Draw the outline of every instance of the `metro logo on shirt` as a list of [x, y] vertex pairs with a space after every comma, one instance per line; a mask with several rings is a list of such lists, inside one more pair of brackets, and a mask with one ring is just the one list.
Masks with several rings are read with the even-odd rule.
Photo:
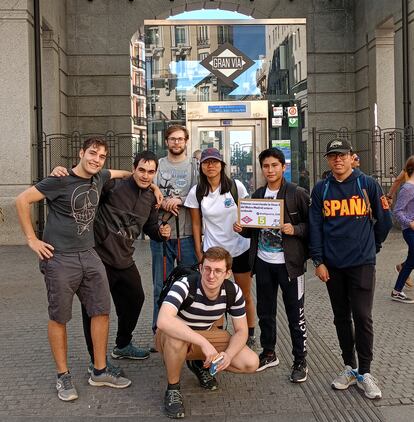
[[360, 217], [368, 215], [367, 205], [363, 197], [356, 195], [348, 199], [344, 199], [338, 200], [334, 199], [324, 200], [323, 204], [324, 208], [323, 213], [325, 217], [350, 216], [356, 216]]

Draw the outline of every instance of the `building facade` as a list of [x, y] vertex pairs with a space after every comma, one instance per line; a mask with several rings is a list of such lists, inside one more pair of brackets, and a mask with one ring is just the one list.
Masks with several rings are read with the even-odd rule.
[[[143, 74], [140, 60], [160, 53], [155, 31], [152, 42], [143, 44], [144, 20], [165, 19], [187, 10], [212, 9], [234, 10], [257, 19], [306, 18], [306, 33], [285, 34], [268, 26], [265, 56], [272, 54], [265, 62], [268, 68], [259, 68], [255, 77], [262, 92], [285, 90], [287, 83], [282, 74], [289, 78], [289, 89], [298, 99], [305, 123], [301, 135], [301, 140], [307, 140], [307, 168], [311, 173], [317, 173], [312, 135], [327, 130], [335, 131], [344, 127], [356, 132], [374, 127], [402, 128], [412, 122], [414, 118], [410, 104], [414, 88], [410, 70], [414, 68], [412, 49], [414, 36], [414, 1], [392, 2], [385, 0], [281, 0], [272, 2], [265, 0], [231, 0], [221, 1], [189, 0], [92, 0], [40, 0], [41, 46], [41, 65], [43, 132], [48, 136], [53, 134], [92, 133], [135, 134], [139, 142], [147, 142], [148, 119], [156, 120], [158, 110], [172, 120], [183, 120], [183, 103], [190, 101], [174, 85], [174, 79], [159, 62], [158, 79], [166, 102], [170, 101], [169, 110], [156, 109], [158, 86], [143, 95]], [[38, 141], [36, 122], [36, 80], [34, 0], [3, 0], [0, 5], [0, 71], [1, 77], [0, 186], [0, 244], [18, 244], [24, 241], [19, 233], [14, 201], [15, 196], [39, 178], [35, 145]], [[166, 28], [175, 57], [191, 57], [200, 60], [213, 43], [219, 43], [219, 37], [232, 37], [231, 32], [211, 33], [200, 25], [200, 29], [190, 33], [183, 29]], [[197, 101], [214, 101], [216, 81], [211, 78], [205, 80], [191, 92]], [[294, 44], [298, 49], [299, 39], [306, 39], [306, 61], [298, 54], [294, 61], [296, 67], [284, 69], [283, 56]], [[69, 154], [68, 145], [62, 140], [62, 149]], [[273, 54], [272, 43], [278, 44], [278, 53]], [[365, 157], [377, 152], [370, 147]], [[356, 150], [361, 139], [356, 135]], [[153, 73], [158, 63], [153, 61]]]

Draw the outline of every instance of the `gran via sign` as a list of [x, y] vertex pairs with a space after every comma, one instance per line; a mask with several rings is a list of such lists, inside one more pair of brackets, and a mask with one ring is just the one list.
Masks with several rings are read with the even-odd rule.
[[199, 63], [203, 66], [228, 86], [235, 87], [234, 79], [251, 67], [254, 63], [249, 57], [233, 46], [229, 42], [221, 45], [218, 49], [213, 52]]

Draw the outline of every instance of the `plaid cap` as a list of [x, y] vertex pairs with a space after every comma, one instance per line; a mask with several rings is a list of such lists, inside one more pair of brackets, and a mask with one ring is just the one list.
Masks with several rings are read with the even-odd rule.
[[202, 163], [207, 160], [210, 159], [214, 159], [223, 162], [223, 158], [219, 151], [215, 148], [208, 148], [204, 150], [203, 150], [201, 154], [200, 163]]
[[335, 139], [331, 141], [327, 144], [327, 146], [325, 156], [331, 153], [346, 153], [352, 151], [352, 146], [348, 141], [340, 139]]

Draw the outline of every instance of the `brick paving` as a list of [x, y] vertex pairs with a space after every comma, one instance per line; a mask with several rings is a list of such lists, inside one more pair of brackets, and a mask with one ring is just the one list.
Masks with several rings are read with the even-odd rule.
[[[377, 285], [374, 308], [375, 338], [375, 356], [372, 372], [380, 381], [384, 399], [376, 401], [367, 400], [355, 386], [341, 393], [330, 389], [330, 382], [341, 366], [340, 352], [337, 343], [326, 287], [314, 278], [312, 268], [308, 272], [306, 292], [306, 314], [309, 332], [308, 355], [309, 376], [307, 382], [300, 385], [291, 384], [288, 379], [292, 362], [291, 349], [283, 303], [279, 300], [279, 323], [278, 354], [281, 362], [279, 366], [253, 375], [219, 374], [220, 390], [208, 393], [199, 387], [196, 379], [187, 369], [183, 369], [182, 388], [185, 399], [187, 420], [202, 421], [271, 421], [414, 421], [414, 305], [402, 304], [391, 301], [389, 295], [396, 277], [393, 266], [405, 256], [406, 248], [399, 231], [392, 231], [378, 259], [377, 272]], [[54, 385], [55, 371], [47, 340], [47, 308], [45, 290], [34, 254], [26, 247], [2, 247], [0, 249], [0, 356], [1, 368], [0, 397], [0, 421], [123, 421], [150, 421], [167, 420], [163, 413], [162, 401], [166, 383], [164, 372], [159, 355], [154, 353], [147, 361], [118, 361], [133, 382], [130, 388], [124, 390], [90, 387], [87, 382], [88, 357], [82, 333], [79, 302], [75, 300], [72, 320], [68, 326], [69, 363], [80, 398], [72, 403], [64, 403], [57, 399]], [[147, 241], [138, 241], [135, 256], [143, 279], [146, 299], [134, 338], [139, 345], [148, 346], [152, 344], [151, 328], [152, 300], [149, 245]], [[115, 320], [112, 314], [109, 348], [113, 346], [115, 335]]]

